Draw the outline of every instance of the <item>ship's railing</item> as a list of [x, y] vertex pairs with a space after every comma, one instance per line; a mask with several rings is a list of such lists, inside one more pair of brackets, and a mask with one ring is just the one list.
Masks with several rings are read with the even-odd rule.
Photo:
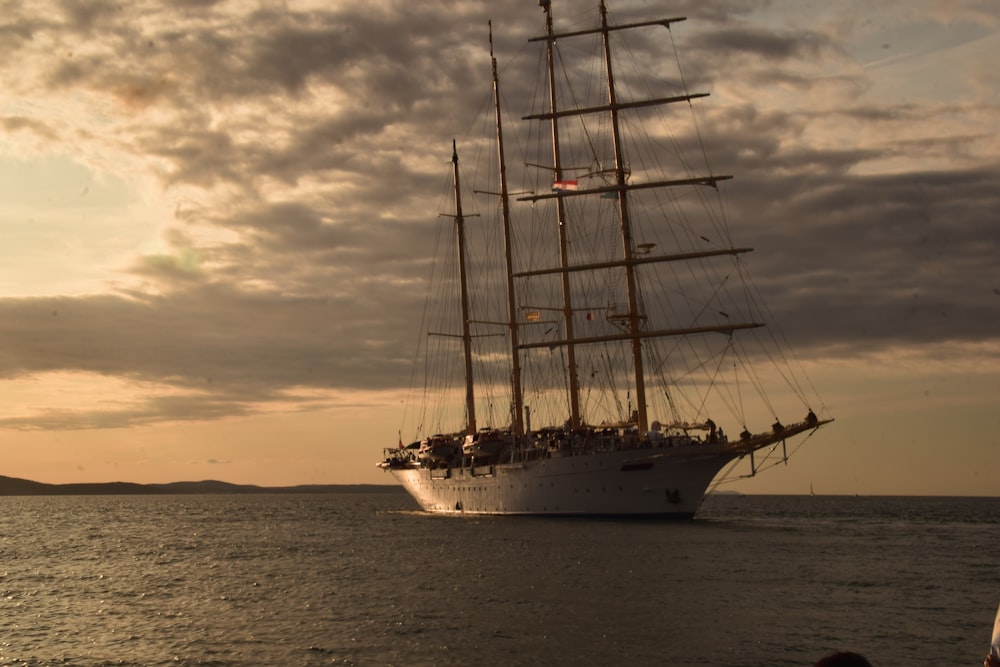
[[601, 452], [671, 447], [682, 447], [714, 444], [741, 455], [781, 442], [787, 438], [829, 423], [833, 419], [819, 420], [811, 413], [806, 419], [786, 426], [776, 422], [769, 432], [752, 434], [744, 430], [738, 440], [726, 437], [720, 429], [711, 428], [710, 433], [703, 436], [690, 434], [687, 429], [641, 432], [632, 427], [610, 426], [588, 428], [572, 431], [560, 428], [547, 428], [536, 431], [525, 437], [516, 437], [503, 430], [501, 438], [507, 442], [503, 449], [490, 456], [461, 455], [461, 448], [451, 460], [423, 460], [413, 447], [397, 448], [385, 448], [385, 460], [377, 465], [385, 469], [415, 467], [429, 468], [434, 475], [448, 477], [451, 468], [468, 469], [472, 475], [492, 475], [495, 463], [527, 463], [541, 458], [586, 455]]
[[403, 448], [384, 448], [384, 460], [377, 465], [384, 469], [409, 467], [417, 465], [418, 463], [414, 450]]

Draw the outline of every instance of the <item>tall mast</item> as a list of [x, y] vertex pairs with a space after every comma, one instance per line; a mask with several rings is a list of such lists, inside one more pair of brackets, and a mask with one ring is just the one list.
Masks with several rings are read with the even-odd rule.
[[523, 395], [522, 390], [517, 309], [514, 288], [512, 244], [508, 186], [503, 142], [502, 119], [497, 61], [494, 55], [493, 48], [492, 30], [490, 25], [490, 53], [491, 57], [497, 134], [501, 202], [504, 234], [508, 307], [508, 322], [511, 350], [512, 421], [511, 426], [514, 435], [524, 435]]
[[459, 270], [461, 297], [462, 323], [462, 338], [465, 364], [466, 404], [467, 420], [466, 433], [471, 435], [476, 433], [475, 399], [472, 362], [472, 354], [469, 303], [466, 269], [464, 218], [462, 210], [457, 148], [453, 139], [453, 153], [452, 157], [456, 211], [455, 220], [459, 260]]
[[616, 182], [618, 187], [619, 215], [622, 238], [628, 305], [628, 330], [631, 335], [631, 348], [634, 372], [634, 381], [636, 393], [637, 427], [640, 433], [647, 432], [648, 426], [642, 346], [642, 339], [638, 336], [642, 319], [639, 311], [638, 294], [633, 256], [633, 242], [626, 184], [626, 166], [624, 160], [620, 132], [619, 115], [610, 45], [606, 6], [604, 0], [600, 4], [602, 37], [608, 85], [608, 95], [615, 162]]
[[[572, 298], [569, 272], [563, 271], [561, 275], [562, 280], [563, 306], [569, 386], [570, 410], [570, 427], [575, 430], [581, 426], [579, 384], [576, 362]], [[550, 0], [539, 0], [546, 17], [546, 50], [553, 156], [553, 181], [561, 181], [563, 176], [559, 145], [559, 130], [558, 123], [554, 53], [555, 39]], [[566, 268], [569, 264], [565, 203], [562, 198], [556, 198], [561, 267]]]
[[[539, 0], [547, 16], [546, 34], [528, 41], [546, 41], [550, 102], [548, 111], [524, 116], [525, 120], [533, 119], [551, 122], [556, 180], [561, 176], [557, 123], [559, 119], [601, 114], [610, 115], [615, 163], [615, 183], [586, 186], [567, 191], [535, 193], [517, 199], [532, 202], [556, 198], [559, 216], [561, 262], [559, 268], [546, 268], [516, 273], [515, 278], [560, 273], [564, 292], [564, 311], [567, 324], [566, 338], [521, 344], [521, 349], [567, 347], [569, 359], [574, 359], [574, 347], [613, 342], [627, 342], [631, 348], [636, 404], [636, 426], [642, 433], [648, 430], [648, 421], [642, 342], [647, 339], [714, 333], [731, 334], [738, 330], [763, 326], [755, 322], [731, 322], [675, 328], [645, 329], [641, 306], [636, 266], [742, 254], [751, 248], [726, 248], [659, 255], [636, 255], [633, 234], [628, 193], [635, 190], [699, 186], [716, 187], [719, 181], [728, 180], [732, 176], [707, 174], [683, 178], [630, 183], [621, 135], [621, 114], [625, 111], [691, 101], [708, 93], [688, 93], [666, 97], [622, 101], [618, 99], [609, 39], [610, 32], [656, 26], [670, 28], [671, 24], [686, 20], [682, 17], [659, 19], [609, 26], [605, 1], [600, 0], [601, 21], [599, 27], [555, 34], [553, 30], [550, 5], [551, 0]], [[628, 305], [627, 324], [624, 332], [594, 336], [575, 336], [572, 327], [572, 306], [569, 295], [569, 277], [571, 273], [620, 268], [624, 269]], [[553, 55], [555, 41], [588, 35], [601, 35], [607, 80], [608, 100], [606, 104], [564, 109], [556, 109]], [[623, 253], [616, 260], [570, 265], [567, 258], [564, 203], [569, 197], [617, 196], [619, 221]], [[579, 425], [578, 391], [575, 362], [570, 367], [571, 396], [574, 400], [574, 425]]]

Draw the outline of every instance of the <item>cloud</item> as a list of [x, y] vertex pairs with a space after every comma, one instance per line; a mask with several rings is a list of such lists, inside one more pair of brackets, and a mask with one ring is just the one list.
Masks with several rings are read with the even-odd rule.
[[757, 57], [764, 61], [788, 61], [823, 57], [829, 52], [838, 50], [834, 41], [823, 34], [807, 30], [785, 31], [730, 27], [722, 30], [706, 31], [699, 35], [698, 46], [700, 50], [714, 53], [723, 54], [732, 59], [745, 59], [748, 55]]
[[[492, 17], [507, 98], [528, 97], [537, 59], [522, 47], [526, 37], [540, 33], [541, 12], [477, 3], [426, 2], [304, 3], [283, 9], [194, 0], [183, 3], [58, 3], [16, 7], [0, 35], [7, 52], [0, 83], [22, 100], [1, 119], [5, 137], [28, 138], [35, 153], [77, 153], [88, 167], [128, 179], [138, 165], [171, 202], [157, 249], [139, 248], [99, 294], [0, 299], [0, 375], [11, 380], [60, 371], [114, 377], [161, 388], [134, 404], [83, 411], [42, 410], [32, 422], [39, 428], [133, 424], [180, 418], [210, 419], [249, 413], [266, 405], [316, 405], [315, 391], [395, 389], [406, 383], [443, 201], [448, 201], [450, 140], [457, 135], [470, 170], [481, 144], [465, 130], [489, 105], [486, 21]], [[690, 90], [712, 90], [714, 98], [695, 102], [702, 134], [681, 131], [671, 138], [680, 146], [697, 149], [704, 140], [717, 170], [737, 177], [724, 186], [729, 221], [737, 245], [754, 245], [748, 266], [777, 320], [800, 349], [839, 355], [953, 341], [972, 343], [995, 340], [987, 312], [997, 304], [994, 262], [999, 240], [991, 213], [1000, 209], [994, 128], [999, 109], [974, 97], [943, 102], [879, 100], [872, 77], [886, 74], [864, 69], [837, 36], [844, 26], [761, 27], [752, 5], [693, 3], [690, 22], [671, 29], [679, 41]], [[639, 63], [658, 64], [644, 48], [669, 38], [662, 30], [643, 35], [634, 57]], [[680, 87], [680, 78], [652, 65], [648, 71], [662, 83]], [[627, 2], [621, 15], [642, 18], [653, 10]], [[564, 20], [591, 24], [592, 15]]]
[[57, 138], [51, 129], [45, 124], [34, 119], [23, 116], [7, 116], [0, 119], [4, 131], [9, 133], [22, 132], [34, 133], [43, 139], [51, 141]]
[[789, 182], [756, 175], [734, 187], [740, 210], [748, 212], [746, 233], [760, 249], [753, 261], [758, 277], [762, 267], [771, 277], [759, 283], [778, 320], [805, 346], [842, 346], [845, 353], [897, 345], [930, 345], [946, 341], [986, 341], [995, 337], [988, 313], [994, 308], [992, 266], [1000, 236], [989, 212], [1000, 205], [996, 187], [1000, 174], [1000, 165], [972, 170], [862, 177], [834, 172], [800, 177], [794, 194], [780, 191]]

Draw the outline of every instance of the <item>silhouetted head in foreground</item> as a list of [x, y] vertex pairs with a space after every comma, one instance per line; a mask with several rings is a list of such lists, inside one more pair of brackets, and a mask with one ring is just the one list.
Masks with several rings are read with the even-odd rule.
[[872, 667], [871, 663], [861, 655], [853, 652], [838, 652], [825, 657], [815, 663], [815, 667]]

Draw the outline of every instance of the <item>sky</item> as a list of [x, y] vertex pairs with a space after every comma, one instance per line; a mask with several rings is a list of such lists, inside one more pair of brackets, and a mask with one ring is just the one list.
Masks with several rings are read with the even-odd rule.
[[[488, 20], [504, 78], [517, 82], [516, 58], [544, 28], [536, 1], [215, 1], [6, 0], [0, 21], [0, 377], [0, 474], [49, 482], [222, 480], [263, 485], [393, 483], [375, 464], [396, 441], [407, 399], [441, 184], [448, 177], [452, 138], [465, 136], [489, 93]], [[785, 466], [729, 488], [749, 493], [996, 495], [1000, 456], [1000, 137], [1000, 6], [991, 0], [689, 1], [621, 0], [609, 3], [613, 21], [686, 15], [672, 30], [692, 89], [712, 94], [698, 103], [712, 164], [735, 178], [722, 186], [734, 238], [756, 249], [748, 262], [773, 314], [836, 422], [813, 436]], [[557, 25], [573, 29], [594, 25], [596, 1], [552, 0]]]

